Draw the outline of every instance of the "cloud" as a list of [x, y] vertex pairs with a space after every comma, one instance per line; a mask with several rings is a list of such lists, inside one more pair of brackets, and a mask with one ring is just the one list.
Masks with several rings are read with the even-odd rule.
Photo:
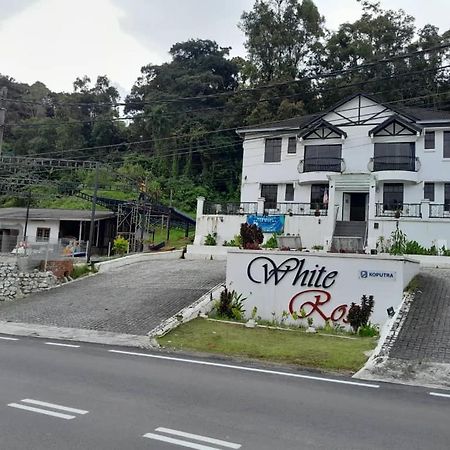
[[21, 11], [25, 9], [37, 1], [38, 0], [0, 0], [0, 12], [1, 10], [0, 18], [0, 22], [5, 20], [15, 15]]

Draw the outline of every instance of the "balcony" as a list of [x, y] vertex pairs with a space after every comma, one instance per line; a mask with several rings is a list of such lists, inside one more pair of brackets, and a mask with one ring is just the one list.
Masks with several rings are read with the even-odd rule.
[[421, 164], [418, 157], [404, 156], [377, 156], [370, 159], [368, 166], [368, 171], [377, 173], [377, 179], [380, 181], [395, 181], [418, 182], [418, 176], [417, 172], [420, 170]]
[[299, 161], [297, 169], [300, 174], [299, 181], [300, 183], [321, 182], [328, 182], [327, 175], [331, 173], [340, 173], [344, 172], [346, 168], [345, 163], [343, 158], [331, 157], [310, 157]]
[[226, 203], [205, 202], [203, 209], [203, 214], [208, 215], [236, 215], [253, 214], [257, 214], [257, 202]]
[[381, 203], [376, 203], [376, 217], [388, 217], [397, 219], [405, 217], [414, 218], [421, 218], [421, 204], [405, 204], [398, 204], [392, 205]]
[[450, 203], [445, 203], [447, 204], [430, 204], [430, 213], [429, 217], [432, 218], [450, 218]]
[[296, 203], [278, 202], [275, 209], [271, 210], [267, 210], [268, 214], [277, 214], [293, 216], [295, 215], [304, 216], [327, 216], [328, 212], [328, 205], [322, 203], [318, 204], [314, 203]]

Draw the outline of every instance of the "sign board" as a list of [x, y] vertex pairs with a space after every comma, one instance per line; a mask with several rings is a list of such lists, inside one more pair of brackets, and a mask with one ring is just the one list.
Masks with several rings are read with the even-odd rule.
[[249, 215], [247, 218], [247, 222], [250, 226], [254, 224], [261, 228], [262, 232], [267, 233], [278, 233], [284, 231], [284, 215], [265, 216], [253, 215]]
[[396, 272], [391, 271], [369, 270], [360, 270], [359, 273], [359, 278], [361, 279], [374, 280], [378, 279], [382, 280], [386, 280], [395, 281], [396, 279]]

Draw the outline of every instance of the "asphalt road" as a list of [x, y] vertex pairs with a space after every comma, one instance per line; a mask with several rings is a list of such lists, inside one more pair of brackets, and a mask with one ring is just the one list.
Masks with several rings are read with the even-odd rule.
[[45, 339], [22, 338], [8, 340], [0, 336], [0, 446], [1, 450], [129, 449], [176, 450], [191, 448], [201, 450], [222, 449], [341, 449], [345, 450], [386, 449], [448, 449], [450, 440], [450, 397], [432, 396], [429, 389], [368, 382], [304, 372], [290, 372], [285, 369], [248, 365], [216, 359], [204, 359], [168, 353], [154, 353], [70, 342], [71, 346], [49, 345]]

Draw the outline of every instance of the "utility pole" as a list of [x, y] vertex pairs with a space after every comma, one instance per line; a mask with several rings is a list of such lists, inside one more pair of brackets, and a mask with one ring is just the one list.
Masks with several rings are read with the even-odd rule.
[[91, 261], [92, 251], [94, 235], [96, 208], [98, 190], [99, 178], [99, 165], [97, 162], [95, 165], [95, 180], [94, 191], [92, 199], [91, 219], [90, 223], [89, 236], [89, 244], [87, 250], [87, 262], [90, 263]]
[[0, 157], [2, 154], [2, 147], [4, 130], [6, 111], [6, 106], [4, 100], [6, 100], [7, 96], [7, 88], [3, 86], [0, 90]]

